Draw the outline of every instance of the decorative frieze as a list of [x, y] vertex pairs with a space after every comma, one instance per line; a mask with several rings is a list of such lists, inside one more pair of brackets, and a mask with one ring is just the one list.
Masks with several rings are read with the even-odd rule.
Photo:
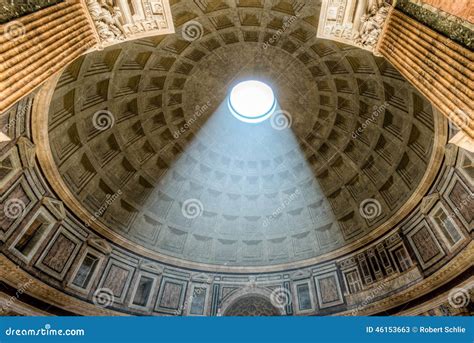
[[362, 1], [350, 0], [323, 0], [318, 31], [318, 37], [338, 41], [347, 44], [356, 46], [375, 53], [375, 49], [383, 29], [384, 24], [391, 7], [382, 0], [366, 0]]
[[123, 0], [83, 0], [87, 8], [101, 43], [100, 48], [130, 40], [172, 33], [174, 33], [174, 27], [169, 2], [168, 0], [149, 0], [141, 1], [135, 0], [131, 1]]

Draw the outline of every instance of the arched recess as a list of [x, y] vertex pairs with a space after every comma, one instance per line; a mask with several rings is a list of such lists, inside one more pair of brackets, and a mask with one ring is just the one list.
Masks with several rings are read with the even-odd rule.
[[270, 316], [287, 315], [283, 306], [275, 306], [272, 302], [272, 293], [270, 289], [253, 287], [249, 288], [246, 287], [236, 292], [231, 294], [228, 298], [224, 299], [220, 307], [219, 312], [222, 316]]

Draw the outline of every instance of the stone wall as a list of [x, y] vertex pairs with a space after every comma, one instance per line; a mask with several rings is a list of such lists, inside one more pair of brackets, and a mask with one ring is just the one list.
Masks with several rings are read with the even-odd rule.
[[459, 17], [474, 23], [474, 4], [469, 0], [458, 0], [454, 1], [448, 0], [422, 0], [422, 2], [433, 6], [451, 14]]
[[2, 1], [0, 8], [0, 23], [4, 23], [10, 20], [15, 19], [28, 14], [35, 12], [63, 1], [64, 0], [20, 0], [18, 1], [10, 1], [12, 2]]

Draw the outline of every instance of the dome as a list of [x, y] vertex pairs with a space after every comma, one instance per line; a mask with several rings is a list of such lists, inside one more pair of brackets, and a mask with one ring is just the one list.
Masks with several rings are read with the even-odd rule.
[[7, 316], [306, 316], [469, 316], [471, 312], [474, 200], [474, 122], [472, 114], [472, 19], [466, 6], [431, 0], [363, 1], [230, 0], [70, 1], [51, 0], [28, 6], [12, 2], [5, 5], [1, 27], [2, 89], [0, 104], [0, 276], [2, 282], [0, 314]]
[[[432, 106], [383, 59], [357, 48], [317, 38], [314, 16], [320, 10], [316, 3], [303, 8], [299, 19], [281, 8], [253, 8], [240, 13], [234, 8], [221, 8], [217, 17], [196, 26], [201, 34], [195, 39], [188, 39], [184, 25], [188, 6], [183, 2], [173, 7], [178, 27], [176, 34], [128, 42], [83, 56], [67, 67], [58, 80], [49, 109], [48, 130], [53, 166], [76, 214], [90, 226], [135, 248], [161, 258], [210, 266], [258, 267], [307, 263], [331, 254], [337, 254], [393, 227], [408, 211], [407, 205], [425, 174], [431, 158], [434, 136], [434, 118]], [[270, 86], [277, 102], [270, 118], [258, 125], [250, 125], [232, 118], [227, 102], [231, 89], [246, 80], [258, 80]], [[292, 25], [291, 33], [273, 37], [274, 27]], [[241, 26], [226, 21], [241, 13]]]

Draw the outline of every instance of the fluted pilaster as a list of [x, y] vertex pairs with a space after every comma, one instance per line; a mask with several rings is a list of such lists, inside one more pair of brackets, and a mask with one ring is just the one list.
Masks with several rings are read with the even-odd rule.
[[390, 14], [385, 25], [383, 33], [377, 48], [379, 53], [398, 69], [403, 76], [408, 80], [434, 104], [439, 110], [471, 138], [474, 138], [474, 102], [474, 54], [470, 51], [407, 16], [394, 8]]
[[90, 48], [98, 43], [92, 25], [86, 14], [86, 10], [79, 0], [68, 0], [61, 3], [39, 11], [0, 26], [0, 112], [4, 111], [21, 98], [29, 93], [55, 73], [67, 65]]

